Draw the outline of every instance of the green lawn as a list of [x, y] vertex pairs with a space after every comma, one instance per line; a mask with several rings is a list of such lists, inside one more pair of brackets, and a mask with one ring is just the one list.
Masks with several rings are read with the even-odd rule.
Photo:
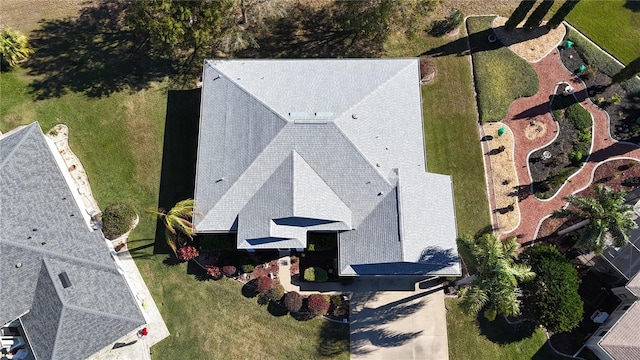
[[[626, 0], [590, 1], [585, 0], [580, 2], [567, 17], [567, 21], [608, 52], [625, 64], [640, 56], [640, 2]], [[628, 8], [635, 6], [635, 10]]]
[[538, 90], [538, 76], [529, 64], [506, 47], [502, 46], [497, 42], [491, 45], [486, 38], [492, 34], [491, 27], [493, 16], [483, 16], [481, 17], [471, 17], [467, 19], [467, 25], [470, 36], [470, 42], [472, 53], [480, 118], [482, 122], [500, 121], [506, 116], [509, 106], [515, 99], [534, 95]]
[[427, 163], [428, 170], [432, 172], [451, 175], [453, 180], [458, 232], [460, 234], [474, 234], [490, 225], [490, 217], [482, 159], [482, 155], [477, 127], [475, 100], [471, 78], [471, 67], [467, 56], [457, 56], [466, 52], [466, 39], [463, 34], [459, 37], [444, 37], [440, 38], [418, 37], [407, 42], [392, 36], [386, 45], [387, 55], [391, 57], [417, 56], [430, 51], [443, 55], [434, 57], [437, 74], [433, 83], [422, 87], [423, 112]]
[[463, 313], [459, 305], [459, 299], [445, 299], [447, 310], [447, 332], [449, 344], [449, 356], [451, 360], [485, 359], [518, 360], [530, 359], [545, 360], [564, 359], [566, 358], [555, 354], [546, 343], [547, 339], [543, 330], [528, 324], [512, 325], [507, 324], [503, 318], [498, 318], [493, 322], [489, 322], [481, 316], [477, 318]]

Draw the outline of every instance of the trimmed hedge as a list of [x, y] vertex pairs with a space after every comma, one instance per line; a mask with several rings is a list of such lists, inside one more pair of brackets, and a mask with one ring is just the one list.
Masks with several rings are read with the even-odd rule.
[[328, 279], [328, 275], [327, 273], [324, 269], [315, 267], [311, 267], [304, 270], [304, 279], [305, 281], [314, 282], [326, 282]]
[[283, 304], [288, 311], [293, 313], [297, 312], [301, 309], [303, 302], [303, 297], [298, 293], [294, 291], [290, 292], [287, 292], [283, 297]]
[[581, 130], [590, 129], [592, 125], [592, 118], [590, 113], [578, 103], [575, 103], [566, 108], [565, 112], [565, 116], [569, 119], [576, 129]]
[[136, 217], [136, 211], [130, 204], [123, 202], [118, 202], [108, 206], [103, 212], [102, 217], [102, 231], [105, 237], [112, 240], [117, 238], [130, 230], [133, 223]]

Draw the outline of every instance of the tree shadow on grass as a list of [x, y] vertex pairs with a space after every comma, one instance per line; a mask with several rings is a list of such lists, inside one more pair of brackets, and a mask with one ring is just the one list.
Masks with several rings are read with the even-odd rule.
[[[168, 210], [181, 200], [193, 198], [194, 194], [198, 133], [199, 133], [200, 101], [201, 89], [168, 91], [167, 110], [164, 135], [163, 153], [158, 206]], [[167, 253], [171, 251], [166, 243], [165, 236], [165, 228], [162, 221], [157, 222], [154, 253]]]
[[349, 351], [349, 324], [331, 322], [329, 321], [323, 321], [318, 338], [317, 354], [322, 357], [334, 357]]
[[43, 99], [61, 96], [70, 91], [82, 93], [90, 97], [101, 97], [127, 89], [134, 91], [149, 87], [151, 82], [162, 79], [170, 73], [173, 61], [148, 51], [140, 51], [145, 42], [130, 29], [123, 28], [122, 19], [128, 2], [103, 1], [89, 5], [81, 9], [77, 17], [41, 21], [40, 28], [32, 32], [30, 42], [36, 52], [26, 64], [29, 74], [37, 78], [30, 84], [36, 99]]
[[281, 317], [287, 315], [288, 313], [287, 309], [285, 307], [278, 303], [270, 300], [267, 306], [267, 311], [272, 315], [276, 317]]
[[508, 324], [503, 316], [498, 316], [495, 320], [491, 322], [484, 317], [481, 311], [477, 318], [481, 334], [483, 335], [492, 342], [498, 344], [507, 344], [520, 341], [523, 339], [531, 337], [535, 331], [536, 327], [536, 324], [530, 321], [525, 321], [518, 324]]
[[257, 286], [257, 279], [253, 279], [242, 286], [241, 291], [242, 295], [247, 298], [253, 298], [257, 296], [258, 295]]
[[640, 0], [627, 0], [624, 5], [624, 8], [628, 9], [634, 12], [640, 12]]
[[372, 57], [381, 54], [385, 35], [350, 29], [347, 24], [358, 21], [358, 16], [367, 16], [366, 12], [355, 14], [348, 13], [349, 8], [340, 2], [319, 8], [298, 3], [292, 7], [285, 17], [280, 18], [263, 34], [256, 37], [257, 46], [238, 52], [236, 56], [247, 58], [328, 58], [351, 57]]

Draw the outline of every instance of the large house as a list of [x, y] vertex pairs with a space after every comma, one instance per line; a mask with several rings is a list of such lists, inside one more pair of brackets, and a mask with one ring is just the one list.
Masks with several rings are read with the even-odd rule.
[[426, 172], [420, 80], [418, 59], [362, 59], [320, 60], [209, 60], [204, 64], [195, 191], [196, 211], [202, 214], [193, 220], [198, 233], [237, 233], [237, 248], [245, 250], [306, 248], [308, 232], [336, 233], [338, 248], [338, 271], [340, 276], [417, 274], [442, 276], [460, 275], [452, 185], [450, 177]]
[[62, 160], [45, 138], [38, 124], [34, 123], [0, 136], [0, 259], [0, 325], [19, 319], [21, 337], [26, 337], [26, 348], [31, 359], [83, 359], [95, 357], [111, 349], [116, 341], [134, 336], [146, 321], [126, 281], [112, 257], [108, 246], [100, 232], [92, 230], [57, 162]]

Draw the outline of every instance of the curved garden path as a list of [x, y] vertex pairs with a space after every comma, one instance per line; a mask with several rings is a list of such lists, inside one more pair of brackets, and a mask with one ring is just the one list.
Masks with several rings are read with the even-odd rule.
[[[586, 187], [591, 183], [593, 170], [602, 162], [610, 158], [625, 157], [640, 159], [640, 148], [631, 144], [617, 142], [610, 137], [608, 116], [589, 100], [583, 82], [575, 79], [562, 63], [557, 48], [537, 63], [530, 63], [539, 76], [539, 91], [532, 97], [518, 99], [512, 103], [503, 122], [512, 129], [515, 141], [514, 159], [521, 191], [529, 191], [532, 182], [528, 166], [528, 153], [549, 143], [556, 137], [557, 127], [550, 113], [549, 105], [550, 95], [554, 93], [555, 85], [564, 81], [574, 86], [576, 98], [594, 117], [593, 143], [592, 152], [584, 167], [572, 176], [556, 194], [553, 198], [546, 200], [538, 200], [531, 194], [519, 202], [521, 220], [519, 226], [513, 231], [502, 234], [502, 237], [517, 236], [520, 244], [534, 240], [539, 223], [551, 213], [566, 204], [565, 197]], [[543, 136], [532, 140], [526, 138], [525, 129], [533, 119], [546, 125], [547, 131]]]

